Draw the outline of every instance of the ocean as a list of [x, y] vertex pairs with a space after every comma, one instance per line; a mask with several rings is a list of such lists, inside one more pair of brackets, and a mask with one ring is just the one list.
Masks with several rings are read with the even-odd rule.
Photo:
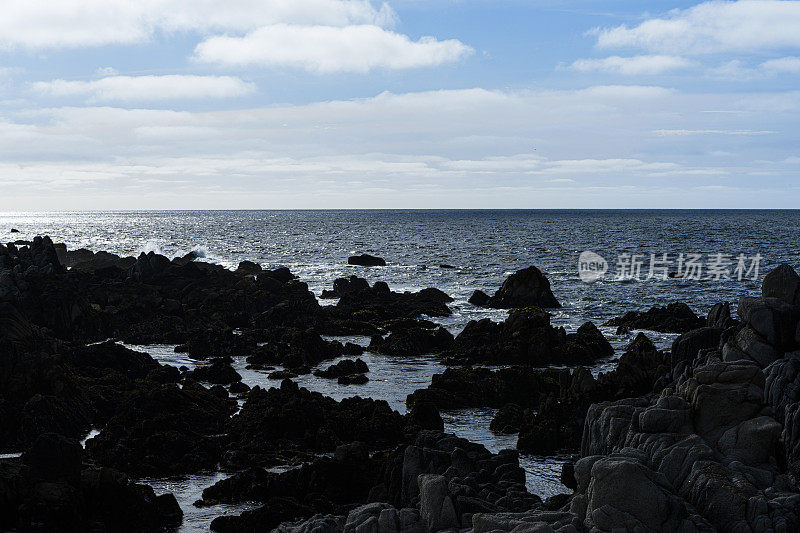
[[[746, 210], [432, 210], [323, 210], [319, 211], [141, 211], [0, 213], [0, 232], [10, 241], [46, 234], [73, 249], [105, 250], [126, 256], [153, 250], [173, 258], [195, 250], [205, 260], [233, 268], [244, 259], [269, 267], [288, 266], [318, 297], [336, 278], [355, 274], [371, 281], [385, 281], [395, 291], [437, 287], [455, 298], [452, 316], [438, 320], [456, 335], [469, 320], [487, 317], [502, 321], [506, 311], [481, 309], [466, 302], [476, 288], [492, 294], [512, 272], [534, 264], [545, 273], [562, 308], [553, 311], [552, 322], [572, 331], [589, 319], [598, 324], [629, 311], [680, 301], [702, 315], [715, 303], [758, 294], [764, 274], [783, 261], [800, 270], [800, 249], [795, 244], [800, 231], [800, 211]], [[429, 385], [431, 376], [444, 368], [432, 357], [401, 359], [365, 353], [371, 382], [363, 386], [343, 386], [310, 376], [299, 377], [299, 384], [337, 398], [358, 394], [387, 400], [394, 409], [404, 412], [406, 394]], [[190, 506], [204, 488], [224, 475], [220, 473], [176, 479], [149, 479], [158, 491], [175, 491], [186, 515], [182, 531], [207, 530], [209, 520], [222, 513], [239, 512], [242, 506], [199, 509]], [[495, 435], [487, 428], [495, 412], [486, 408], [442, 413], [448, 430], [495, 450], [515, 447], [516, 436]], [[545, 497], [567, 490], [559, 483], [560, 458], [522, 456], [529, 490]], [[607, 261], [609, 272], [595, 283], [582, 282], [578, 256], [589, 250]], [[167, 364], [199, 364], [174, 353], [171, 346], [135, 346]], [[385, 257], [387, 267], [371, 268], [347, 266], [347, 256], [364, 253]], [[248, 384], [275, 385], [264, 374], [245, 369], [243, 360], [235, 365]], [[619, 353], [635, 334], [615, 335], [615, 328], [600, 328]], [[647, 333], [661, 349], [668, 349], [675, 335]], [[592, 369], [595, 373], [613, 368], [611, 360]], [[353, 339], [364, 345], [369, 339]], [[669, 278], [668, 273], [685, 275]]]

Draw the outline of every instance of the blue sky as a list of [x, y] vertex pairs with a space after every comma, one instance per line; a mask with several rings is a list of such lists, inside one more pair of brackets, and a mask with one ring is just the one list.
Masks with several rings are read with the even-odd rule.
[[10, 0], [0, 23], [0, 210], [143, 208], [593, 208], [600, 207], [797, 208], [800, 194], [800, 1], [679, 2], [492, 0], [396, 0], [383, 3], [360, 0], [147, 0], [135, 3], [113, 0]]

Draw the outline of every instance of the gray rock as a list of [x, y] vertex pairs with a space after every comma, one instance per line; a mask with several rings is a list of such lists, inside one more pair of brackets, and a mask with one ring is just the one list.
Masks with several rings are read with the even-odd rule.
[[644, 531], [692, 531], [693, 520], [689, 520], [692, 513], [686, 503], [672, 492], [666, 477], [627, 457], [612, 456], [603, 458], [595, 462], [591, 471], [591, 481], [587, 492], [588, 504], [586, 514], [586, 524], [604, 531], [611, 531], [623, 527], [629, 531], [640, 529]]
[[725, 329], [731, 326], [735, 321], [732, 319], [730, 309], [730, 303], [726, 302], [722, 302], [714, 305], [710, 310], [707, 317], [707, 326], [712, 328], [721, 329]]
[[719, 346], [722, 330], [710, 327], [704, 327], [687, 332], [679, 336], [673, 341], [671, 353], [671, 363], [673, 367], [682, 361], [690, 362], [696, 358], [700, 350], [716, 348]]
[[422, 517], [428, 525], [428, 530], [432, 532], [447, 529], [461, 527], [452, 499], [449, 494], [447, 480], [444, 476], [432, 474], [423, 474], [418, 477], [418, 482], [420, 494], [420, 508]]
[[800, 277], [792, 267], [785, 263], [780, 265], [768, 273], [765, 277], [762, 284], [762, 296], [779, 298], [791, 304], [800, 305]]
[[795, 345], [795, 336], [800, 318], [800, 307], [787, 303], [779, 298], [741, 298], [738, 307], [738, 313], [742, 320], [747, 324], [761, 337], [778, 351], [782, 352], [792, 349]]
[[758, 465], [768, 463], [775, 455], [776, 447], [781, 433], [782, 427], [774, 418], [766, 416], [761, 416], [742, 422], [737, 426], [729, 429], [721, 436], [717, 444], [718, 449], [727, 457], [740, 461], [748, 465]]
[[345, 519], [343, 516], [317, 514], [306, 520], [302, 520], [294, 522], [284, 522], [277, 526], [272, 533], [342, 533]]
[[723, 349], [723, 358], [727, 361], [732, 361], [742, 359], [748, 359], [756, 363], [762, 367], [766, 367], [780, 357], [782, 353], [775, 349], [767, 340], [762, 337], [750, 326], [746, 325], [740, 329], [734, 338], [728, 341]]

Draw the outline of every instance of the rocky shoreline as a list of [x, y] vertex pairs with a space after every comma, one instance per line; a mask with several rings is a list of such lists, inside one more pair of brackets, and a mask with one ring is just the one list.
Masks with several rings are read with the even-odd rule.
[[[134, 479], [225, 471], [230, 476], [206, 488], [196, 506], [257, 502], [257, 507], [238, 516], [220, 516], [210, 524], [213, 531], [351, 532], [496, 531], [800, 531], [800, 276], [785, 264], [766, 275], [760, 298], [741, 298], [733, 318], [729, 304], [721, 302], [700, 318], [680, 303], [625, 314], [606, 323], [622, 329], [679, 332], [669, 352], [658, 350], [642, 332], [619, 356], [614, 370], [595, 377], [586, 367], [614, 356], [614, 348], [590, 321], [571, 333], [551, 325], [547, 309], [560, 306], [545, 275], [533, 266], [511, 275], [494, 295], [477, 295], [473, 304], [510, 310], [504, 322], [472, 321], [455, 337], [435, 321], [451, 314], [450, 296], [435, 288], [401, 293], [354, 276], [338, 280], [323, 296], [338, 302], [325, 306], [287, 269], [268, 270], [245, 260], [235, 271], [204, 262], [192, 254], [171, 260], [155, 253], [123, 258], [104, 252], [69, 250], [46, 237], [0, 246], [0, 453], [23, 452], [21, 457], [0, 458], [0, 529], [26, 531], [150, 531], [175, 529], [183, 513], [172, 494], [159, 495]], [[434, 354], [448, 368], [407, 398], [407, 414], [395, 412], [385, 401], [355, 396], [370, 374], [360, 346], [327, 338], [346, 335], [369, 336], [369, 352], [397, 358]], [[483, 446], [445, 432], [440, 410], [465, 407], [498, 409], [490, 429], [518, 436], [517, 449], [492, 453]], [[573, 455], [563, 466], [562, 483], [573, 491], [543, 499], [527, 490], [519, 453]], [[126, 348], [115, 341], [139, 345], [168, 344], [203, 365], [194, 370], [161, 364], [148, 354]], [[353, 387], [353, 397], [339, 401], [296, 385], [291, 376], [312, 374]], [[274, 373], [275, 388], [247, 385], [231, 363], [244, 360], [249, 368]], [[361, 256], [353, 264], [380, 268], [380, 258]], [[98, 433], [80, 445], [92, 428]]]

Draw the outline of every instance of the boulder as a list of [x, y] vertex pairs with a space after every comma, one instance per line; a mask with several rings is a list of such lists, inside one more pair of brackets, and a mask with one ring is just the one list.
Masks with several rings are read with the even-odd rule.
[[618, 328], [618, 332], [629, 331], [637, 329], [656, 331], [664, 333], [683, 333], [706, 325], [706, 320], [699, 317], [684, 303], [678, 302], [669, 304], [665, 307], [655, 306], [645, 312], [631, 311], [620, 317], [616, 317], [605, 322], [602, 326], [614, 326]]
[[383, 258], [374, 256], [367, 254], [363, 254], [356, 256], [350, 256], [348, 259], [348, 264], [352, 265], [373, 267], [378, 266], [386, 266], [386, 262]]
[[421, 474], [417, 479], [420, 497], [420, 507], [421, 515], [427, 524], [429, 531], [438, 531], [446, 529], [459, 529], [460, 523], [453, 501], [449, 494], [447, 480], [444, 476], [431, 474]]
[[778, 298], [790, 304], [796, 305], [800, 305], [800, 277], [794, 269], [787, 264], [783, 263], [769, 272], [764, 278], [762, 285], [762, 296], [765, 298]]
[[534, 265], [513, 274], [506, 279], [499, 290], [485, 303], [490, 307], [503, 309], [533, 307], [550, 308], [558, 308], [560, 304], [551, 292], [549, 279]]
[[468, 302], [474, 305], [481, 307], [486, 306], [491, 297], [484, 292], [480, 290], [475, 290], [468, 300]]
[[738, 313], [741, 319], [762, 338], [779, 352], [790, 351], [796, 347], [795, 335], [800, 319], [800, 306], [788, 303], [781, 299], [772, 297], [754, 298], [745, 297], [740, 299], [738, 307]]
[[670, 359], [670, 363], [674, 367], [681, 362], [689, 362], [693, 361], [701, 350], [712, 349], [716, 349], [719, 347], [722, 331], [718, 329], [710, 327], [701, 327], [682, 334], [673, 341]]
[[324, 370], [318, 370], [314, 372], [315, 376], [332, 379], [355, 374], [363, 374], [370, 371], [367, 365], [362, 359], [351, 360], [349, 359], [344, 359]]

